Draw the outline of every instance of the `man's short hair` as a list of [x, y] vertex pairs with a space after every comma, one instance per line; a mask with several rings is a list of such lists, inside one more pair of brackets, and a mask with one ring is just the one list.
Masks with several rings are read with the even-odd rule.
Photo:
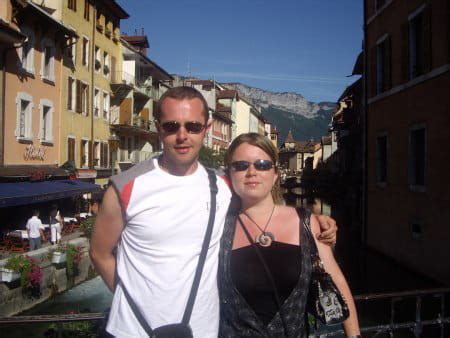
[[202, 102], [203, 108], [203, 112], [205, 119], [205, 124], [209, 118], [209, 110], [208, 105], [205, 99], [201, 93], [196, 89], [192, 87], [186, 86], [175, 87], [171, 88], [164, 93], [161, 97], [158, 102], [156, 111], [154, 112], [154, 116], [155, 120], [159, 122], [161, 120], [162, 108], [163, 103], [166, 98], [170, 98], [181, 101], [186, 99], [191, 100], [197, 98]]

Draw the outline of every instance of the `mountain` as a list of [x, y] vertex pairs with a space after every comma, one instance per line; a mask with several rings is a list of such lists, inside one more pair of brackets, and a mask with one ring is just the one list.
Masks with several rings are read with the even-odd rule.
[[257, 105], [262, 107], [262, 113], [272, 124], [276, 126], [279, 132], [279, 146], [284, 141], [290, 129], [296, 141], [313, 139], [319, 140], [321, 136], [327, 135], [332, 113], [335, 108], [336, 104], [331, 102], [322, 102], [316, 103], [308, 101], [300, 94], [292, 92], [274, 92], [268, 91], [238, 83], [228, 83], [224, 86], [238, 91], [242, 95]]

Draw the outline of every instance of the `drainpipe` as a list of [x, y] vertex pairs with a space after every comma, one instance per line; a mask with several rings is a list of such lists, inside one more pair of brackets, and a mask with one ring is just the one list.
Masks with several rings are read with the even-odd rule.
[[94, 83], [95, 53], [95, 34], [96, 28], [97, 12], [96, 3], [93, 6], [94, 12], [93, 10], [92, 27], [92, 42], [90, 50], [91, 54], [90, 62], [91, 68], [91, 83], [90, 94], [91, 92], [90, 99], [90, 107], [91, 115], [90, 113], [91, 127], [91, 139], [90, 150], [91, 158], [89, 158], [89, 166], [92, 170], [94, 168], [94, 164], [93, 160], [94, 154], [94, 95], [95, 91], [94, 87]]
[[363, 58], [364, 62], [363, 75], [363, 106], [362, 125], [363, 129], [362, 152], [362, 157], [363, 161], [362, 166], [363, 175], [362, 182], [362, 202], [363, 207], [362, 214], [362, 222], [361, 241], [364, 247], [367, 247], [367, 237], [368, 207], [368, 167], [367, 169], [368, 161], [368, 125], [367, 121], [368, 117], [368, 81], [367, 77], [368, 71], [368, 59], [367, 36], [367, 0], [363, 0], [363, 29], [364, 33], [363, 44]]

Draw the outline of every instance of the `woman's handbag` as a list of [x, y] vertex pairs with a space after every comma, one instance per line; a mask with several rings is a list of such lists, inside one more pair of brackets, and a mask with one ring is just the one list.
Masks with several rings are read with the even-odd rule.
[[318, 254], [318, 250], [310, 226], [310, 219], [311, 213], [303, 208], [298, 209], [298, 210], [309, 236], [309, 237], [313, 244], [311, 248], [311, 254], [312, 274], [308, 298], [307, 311], [322, 322], [327, 325], [342, 323], [344, 321], [349, 317], [349, 310], [346, 301], [332, 279], [332, 277], [324, 269], [323, 263]]
[[206, 257], [212, 234], [214, 224], [216, 207], [216, 195], [218, 191], [215, 173], [210, 169], [206, 169], [208, 175], [210, 186], [211, 203], [208, 224], [204, 238], [195, 275], [183, 317], [181, 323], [164, 325], [160, 327], [153, 329], [149, 326], [147, 322], [126, 289], [122, 283], [122, 289], [127, 300], [141, 326], [149, 336], [151, 338], [193, 338], [192, 330], [189, 324], [190, 317], [192, 312], [202, 273]]

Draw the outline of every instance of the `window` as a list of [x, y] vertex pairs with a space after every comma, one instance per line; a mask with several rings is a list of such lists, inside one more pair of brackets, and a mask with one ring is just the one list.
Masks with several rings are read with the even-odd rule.
[[81, 140], [80, 146], [81, 144], [80, 151], [80, 166], [82, 167], [86, 167], [88, 166], [89, 152], [89, 142], [86, 140]]
[[82, 64], [87, 67], [89, 66], [89, 40], [87, 37], [83, 37], [82, 42]]
[[377, 85], [377, 93], [381, 93], [391, 88], [391, 43], [390, 36], [383, 37], [377, 44], [377, 60], [376, 58], [377, 66], [377, 71], [376, 75]]
[[16, 137], [20, 139], [31, 139], [32, 137], [31, 129], [32, 117], [32, 110], [33, 106], [32, 101], [32, 97], [24, 92], [19, 92], [16, 98], [17, 113], [16, 132]]
[[107, 120], [108, 120], [109, 116], [110, 101], [110, 97], [109, 93], [105, 92], [103, 92], [103, 118]]
[[89, 0], [85, 0], [84, 7], [84, 20], [85, 18], [88, 22], [90, 19], [90, 9]]
[[89, 85], [88, 85], [84, 83], [77, 79], [76, 84], [77, 82], [76, 89], [76, 111], [85, 115], [88, 115], [89, 111]]
[[110, 74], [110, 69], [109, 54], [106, 52], [104, 52], [103, 55], [103, 73], [106, 77], [107, 76]]
[[95, 46], [95, 63], [94, 67], [96, 72], [100, 72], [101, 68], [101, 52], [99, 47], [97, 46]]
[[387, 181], [387, 135], [382, 135], [377, 137], [376, 142], [376, 182], [380, 184], [385, 184]]
[[75, 98], [76, 94], [75, 89], [75, 79], [71, 77], [68, 77], [67, 94], [67, 109], [73, 111], [75, 107]]
[[100, 158], [101, 154], [100, 149], [100, 142], [98, 141], [94, 141], [94, 150], [93, 154], [94, 154], [93, 162], [93, 166], [97, 166], [96, 167], [100, 165]]
[[43, 48], [44, 54], [42, 64], [42, 70], [41, 74], [43, 79], [48, 79], [46, 80], [54, 81], [54, 65], [55, 53], [55, 49], [54, 45], [50, 42], [46, 42], [48, 43], [44, 43]]
[[419, 219], [415, 219], [410, 221], [410, 225], [411, 233], [413, 239], [418, 239], [422, 238], [423, 234], [423, 221]]
[[68, 140], [68, 161], [72, 161], [75, 162], [75, 138], [71, 137], [69, 137]]
[[68, 0], [68, 8], [74, 11], [76, 11], [76, 0]]
[[96, 88], [94, 90], [94, 117], [99, 117], [100, 103], [100, 90]]
[[108, 144], [107, 142], [103, 142], [102, 144], [101, 142], [101, 153], [100, 162], [100, 166], [105, 168], [108, 167], [108, 162], [109, 164], [108, 157], [109, 151]]
[[71, 38], [66, 40], [67, 46], [65, 50], [65, 54], [67, 59], [71, 61], [74, 66], [76, 63], [76, 41], [78, 41], [74, 38]]
[[53, 142], [52, 124], [53, 112], [53, 104], [50, 100], [42, 99], [40, 102], [40, 133], [39, 137], [42, 142]]
[[21, 63], [20, 65], [23, 70], [29, 73], [34, 74], [34, 51], [35, 37], [33, 31], [27, 27], [22, 27], [21, 32], [27, 36], [26, 42], [23, 45], [20, 52], [21, 58]]
[[410, 20], [409, 25], [409, 52], [410, 58], [409, 62], [410, 68], [409, 70], [410, 74], [410, 78], [417, 77], [423, 73], [423, 51], [424, 47], [423, 24], [423, 17], [422, 13], [420, 13]]
[[414, 190], [424, 188], [425, 186], [426, 157], [426, 130], [424, 126], [416, 126], [411, 128], [409, 134], [409, 169], [408, 167], [410, 187]]

